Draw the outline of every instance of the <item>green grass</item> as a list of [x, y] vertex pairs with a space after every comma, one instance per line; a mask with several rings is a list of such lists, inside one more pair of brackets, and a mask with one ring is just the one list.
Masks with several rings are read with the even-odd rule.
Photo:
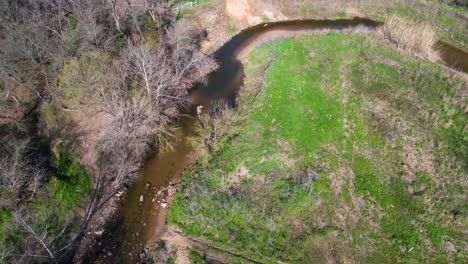
[[191, 250], [189, 254], [189, 258], [191, 263], [194, 264], [204, 264], [209, 263], [203, 259], [203, 258], [198, 252]]
[[58, 145], [56, 155], [56, 164], [55, 173], [52, 178], [44, 177], [42, 184], [44, 184], [47, 192], [36, 192], [33, 197], [28, 193], [21, 205], [21, 211], [17, 208], [11, 209], [0, 208], [0, 250], [6, 254], [3, 260], [7, 262], [11, 261], [9, 254], [13, 252], [22, 252], [25, 240], [36, 243], [27, 229], [23, 226], [21, 221], [16, 221], [15, 214], [19, 214], [25, 222], [33, 228], [36, 233], [43, 235], [47, 242], [52, 246], [57, 246], [60, 241], [69, 241], [74, 236], [80, 221], [80, 217], [78, 216], [79, 208], [83, 203], [91, 194], [91, 179], [89, 174], [86, 170], [68, 150], [62, 145]]
[[56, 166], [57, 172], [56, 177], [51, 181], [53, 195], [64, 206], [72, 208], [78, 205], [91, 194], [91, 179], [89, 174], [87, 171], [72, 154], [62, 147], [59, 147], [56, 159]]
[[[463, 226], [456, 223], [465, 219], [464, 184], [466, 177], [466, 134], [464, 128], [468, 117], [461, 110], [466, 101], [460, 93], [463, 84], [443, 74], [441, 67], [399, 53], [378, 39], [332, 34], [328, 36], [307, 36], [271, 42], [254, 50], [246, 64], [247, 87], [274, 53], [276, 58], [265, 75], [265, 88], [256, 99], [247, 91], [241, 95], [239, 114], [250, 114], [240, 134], [216, 149], [206, 166], [200, 162], [189, 168], [180, 179], [181, 187], [170, 210], [170, 222], [189, 235], [206, 239], [216, 245], [267, 262], [311, 263], [342, 259], [368, 263], [420, 262], [433, 263], [463, 263], [468, 258], [464, 252]], [[455, 209], [462, 213], [454, 217], [448, 212]], [[450, 243], [455, 250], [447, 253]]]

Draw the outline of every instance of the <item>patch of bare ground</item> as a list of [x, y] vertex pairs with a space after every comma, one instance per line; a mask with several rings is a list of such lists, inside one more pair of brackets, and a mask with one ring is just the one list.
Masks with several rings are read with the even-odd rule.
[[251, 8], [247, 0], [226, 0], [226, 10], [229, 15], [230, 16], [234, 19], [236, 23], [241, 23], [239, 24], [247, 23], [252, 16], [252, 13]]
[[213, 52], [229, 40], [236, 31], [234, 23], [229, 17], [225, 15], [226, 11], [224, 0], [214, 0], [211, 4], [207, 5], [200, 9], [198, 9], [188, 15], [178, 23], [180, 27], [190, 28], [191, 27], [197, 27], [200, 29], [206, 30], [207, 34], [207, 38], [201, 43], [203, 51], [207, 53]]
[[37, 92], [29, 88], [24, 85], [18, 84], [14, 78], [8, 79], [4, 79], [0, 76], [0, 126], [7, 125], [11, 122], [17, 123], [15, 125], [20, 125], [23, 120], [30, 114], [35, 104], [35, 95]]
[[184, 233], [172, 226], [169, 226], [163, 237], [161, 237], [159, 250], [153, 253], [149, 257], [155, 260], [155, 263], [166, 263], [171, 256], [175, 256], [175, 264], [188, 264], [192, 263], [189, 256], [190, 256], [191, 251], [199, 252], [208, 263], [232, 263], [232, 260], [240, 261], [243, 263], [266, 263], [266, 262], [257, 260], [241, 254], [223, 248], [210, 243], [204, 240], [191, 237], [184, 234]]
[[357, 16], [364, 17], [375, 16], [383, 10], [395, 5], [396, 1], [346, 1], [342, 0], [336, 1], [326, 1], [322, 0], [310, 1], [305, 0], [289, 1], [261, 0], [263, 1], [244, 0], [240, 1], [226, 0], [226, 5], [227, 13], [235, 22], [238, 28], [242, 28], [248, 25], [253, 25], [266, 22], [275, 21], [281, 21], [295, 19], [334, 19], [338, 14], [340, 18], [351, 18]]
[[191, 262], [189, 258], [189, 254], [191, 249], [192, 249], [193, 245], [192, 241], [185, 236], [178, 232], [173, 228], [169, 227], [167, 231], [161, 239], [162, 241], [166, 242], [166, 248], [172, 251], [176, 252], [176, 259], [175, 263], [180, 264], [190, 264]]
[[292, 1], [282, 1], [264, 0], [260, 1], [246, 0], [237, 1], [235, 0], [213, 0], [211, 4], [206, 5], [202, 8], [196, 10], [181, 20], [181, 25], [192, 26], [196, 25], [207, 31], [208, 37], [202, 44], [204, 52], [211, 52], [217, 49], [227, 42], [231, 37], [245, 28], [258, 24], [279, 21], [303, 19], [334, 19], [339, 12], [344, 13], [346, 18], [352, 18], [356, 16], [363, 17], [376, 17], [380, 10], [385, 10], [390, 7], [395, 6], [395, 2], [391, 1], [368, 1], [360, 1], [356, 0], [348, 1], [343, 0], [330, 2], [328, 1], [308, 1], [304, 0]]
[[99, 140], [103, 135], [106, 128], [113, 121], [113, 117], [109, 114], [104, 112], [94, 112], [83, 110], [85, 111], [73, 112], [71, 114], [71, 118], [75, 121], [82, 131], [82, 135], [78, 139], [81, 143], [78, 151], [80, 155], [82, 164], [87, 167], [88, 170], [95, 172], [96, 170], [95, 166], [97, 158], [97, 145]]

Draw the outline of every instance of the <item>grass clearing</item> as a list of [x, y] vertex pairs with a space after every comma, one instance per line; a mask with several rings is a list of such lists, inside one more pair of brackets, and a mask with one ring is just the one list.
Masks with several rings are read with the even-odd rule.
[[91, 179], [90, 175], [87, 171], [72, 154], [63, 147], [59, 145], [56, 160], [57, 176], [53, 178], [51, 182], [52, 188], [52, 192], [55, 198], [66, 207], [71, 208], [75, 207], [81, 204], [82, 201], [90, 197], [92, 188]]
[[[467, 117], [463, 110], [466, 105], [463, 80], [446, 76], [439, 66], [401, 53], [377, 38], [332, 34], [328, 36], [305, 36], [270, 42], [254, 50], [246, 64], [246, 89], [241, 93], [239, 114], [249, 114], [240, 133], [211, 152], [208, 162], [199, 162], [189, 168], [180, 179], [181, 187], [171, 208], [169, 221], [188, 235], [205, 239], [218, 246], [267, 262], [280, 261], [298, 263], [358, 261], [368, 263], [420, 262], [431, 263], [462, 263], [466, 261], [466, 202], [464, 191], [466, 187], [466, 149], [468, 145], [465, 128]], [[273, 55], [275, 59], [265, 75], [264, 88], [258, 97], [254, 96], [256, 80]]]

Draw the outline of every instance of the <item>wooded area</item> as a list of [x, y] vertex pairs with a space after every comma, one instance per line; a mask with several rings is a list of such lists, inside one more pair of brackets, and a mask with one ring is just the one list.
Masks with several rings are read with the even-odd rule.
[[[170, 148], [171, 139], [177, 136], [176, 122], [182, 114], [181, 110], [193, 82], [217, 67], [215, 61], [199, 51], [200, 35], [196, 30], [182, 30], [176, 26], [177, 17], [169, 1], [160, 0], [0, 0], [0, 236], [0, 262], [30, 263], [35, 262], [66, 262], [74, 258], [90, 225], [112, 197], [134, 179], [149, 151], [155, 146], [161, 149]], [[81, 142], [83, 138], [90, 138], [84, 126], [101, 121], [105, 131], [98, 135], [94, 145]], [[89, 153], [92, 158], [85, 163], [80, 159]], [[99, 114], [105, 115], [104, 120], [92, 119]], [[79, 123], [75, 116], [81, 116]]]

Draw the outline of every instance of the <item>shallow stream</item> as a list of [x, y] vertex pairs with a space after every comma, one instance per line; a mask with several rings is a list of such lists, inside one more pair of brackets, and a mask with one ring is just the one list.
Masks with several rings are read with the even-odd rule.
[[[173, 151], [157, 153], [146, 162], [143, 174], [129, 189], [118, 210], [109, 223], [104, 235], [97, 241], [95, 246], [84, 262], [107, 263], [134, 263], [138, 261], [140, 252], [150, 243], [157, 240], [162, 235], [167, 204], [165, 198], [174, 188], [178, 178], [185, 168], [196, 160], [194, 152], [185, 142], [185, 138], [192, 133], [193, 119], [188, 118], [184, 124], [182, 136], [175, 141]], [[243, 30], [218, 50], [214, 55], [221, 67], [209, 76], [207, 83], [197, 85], [190, 97], [189, 102], [192, 107], [203, 105], [206, 109], [213, 100], [223, 98], [233, 99], [242, 85], [244, 75], [243, 66], [240, 60], [248, 55], [251, 50], [260, 44], [274, 39], [292, 37], [299, 34], [311, 33], [316, 34], [326, 34], [333, 32], [363, 34], [373, 34], [381, 23], [366, 19], [357, 18], [350, 20], [307, 20], [280, 22], [262, 24]], [[446, 65], [460, 70], [466, 73], [468, 69], [468, 60], [467, 53], [446, 43], [439, 42], [442, 58]]]

